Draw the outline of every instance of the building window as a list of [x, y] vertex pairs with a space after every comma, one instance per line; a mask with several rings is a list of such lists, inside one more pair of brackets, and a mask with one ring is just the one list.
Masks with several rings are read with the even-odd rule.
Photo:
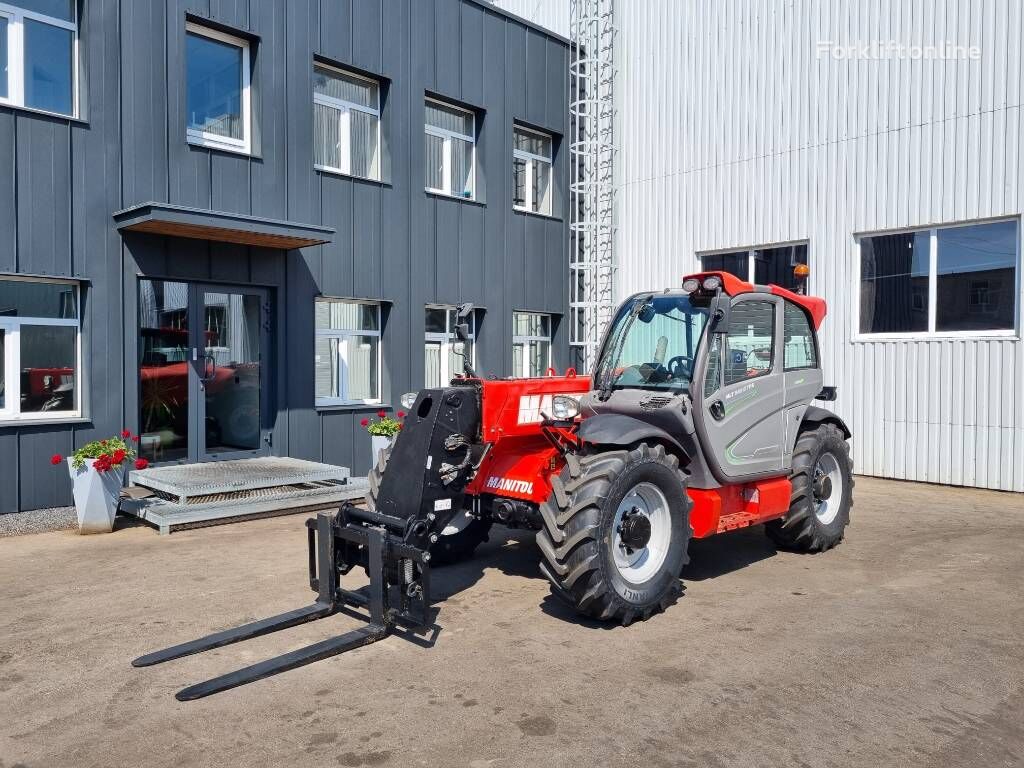
[[699, 254], [703, 271], [723, 271], [749, 282], [760, 285], [774, 284], [790, 290], [796, 290], [802, 281], [798, 281], [794, 275], [794, 268], [798, 265], [808, 263], [807, 258], [808, 247], [806, 243], [790, 245], [754, 248], [728, 252]]
[[464, 371], [463, 355], [467, 356], [471, 366], [475, 361], [475, 317], [471, 314], [468, 319], [470, 340], [463, 342], [458, 340], [455, 333], [457, 321], [456, 309], [452, 307], [438, 306], [427, 306], [426, 311], [425, 354], [425, 387], [434, 388], [447, 385], [453, 377], [462, 375]]
[[79, 292], [76, 284], [47, 282], [0, 278], [0, 420], [57, 419], [80, 415], [80, 396], [79, 377], [81, 353], [80, 348]]
[[543, 376], [551, 366], [551, 316], [546, 314], [523, 312], [513, 312], [513, 377], [534, 377]]
[[190, 23], [186, 27], [187, 107], [187, 137], [189, 142], [203, 146], [246, 153], [250, 153], [250, 50], [246, 40]]
[[551, 136], [517, 126], [514, 126], [513, 160], [513, 207], [517, 210], [552, 215], [552, 151], [553, 141]]
[[988, 335], [1009, 335], [1015, 331], [1018, 309], [1017, 302], [1018, 226], [1016, 219], [982, 224], [959, 225], [860, 237], [859, 330], [861, 334], [898, 336], [939, 334]]
[[380, 355], [381, 313], [379, 304], [335, 299], [318, 299], [315, 303], [315, 394], [317, 407], [380, 402], [380, 381], [381, 359]]
[[74, 117], [77, 113], [77, 24], [75, 0], [23, 0], [16, 3], [0, 2], [0, 103], [35, 109]]
[[380, 180], [380, 87], [378, 82], [321, 64], [314, 64], [314, 163], [317, 168], [369, 179]]
[[425, 165], [426, 171], [425, 188], [431, 192], [471, 199], [475, 198], [475, 115], [470, 111], [431, 99], [425, 101]]

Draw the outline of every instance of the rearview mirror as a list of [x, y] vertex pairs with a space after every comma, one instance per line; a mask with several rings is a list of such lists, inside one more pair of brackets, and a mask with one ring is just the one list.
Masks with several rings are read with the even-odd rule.
[[731, 298], [727, 295], [723, 293], [719, 293], [716, 297], [711, 306], [710, 329], [712, 333], [728, 333], [730, 324], [731, 310]]

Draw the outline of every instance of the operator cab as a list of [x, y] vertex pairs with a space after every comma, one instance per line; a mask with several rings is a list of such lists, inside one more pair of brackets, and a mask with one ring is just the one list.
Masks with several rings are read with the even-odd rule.
[[[664, 432], [691, 461], [692, 486], [712, 487], [789, 474], [793, 447], [809, 403], [823, 391], [816, 331], [825, 315], [825, 301], [774, 286], [756, 286], [721, 271], [687, 276], [681, 290], [635, 294], [620, 306], [606, 336], [593, 377], [593, 393], [583, 409], [585, 423], [588, 416], [621, 414]], [[584, 435], [598, 429], [597, 423], [581, 427]]]

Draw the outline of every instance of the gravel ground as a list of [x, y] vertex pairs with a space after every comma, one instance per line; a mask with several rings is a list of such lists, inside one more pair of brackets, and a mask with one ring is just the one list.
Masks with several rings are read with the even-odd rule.
[[0, 515], [0, 537], [15, 536], [61, 530], [71, 529], [77, 527], [77, 520], [74, 506], [39, 509], [31, 511], [6, 514]]

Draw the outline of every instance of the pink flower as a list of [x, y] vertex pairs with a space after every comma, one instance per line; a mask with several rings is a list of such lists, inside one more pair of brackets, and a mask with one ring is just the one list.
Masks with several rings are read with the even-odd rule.
[[61, 464], [63, 460], [59, 454], [55, 454], [51, 456], [50, 463], [55, 466]]
[[134, 464], [136, 470], [141, 470], [146, 469], [149, 465], [148, 459], [142, 458], [137, 458]]

